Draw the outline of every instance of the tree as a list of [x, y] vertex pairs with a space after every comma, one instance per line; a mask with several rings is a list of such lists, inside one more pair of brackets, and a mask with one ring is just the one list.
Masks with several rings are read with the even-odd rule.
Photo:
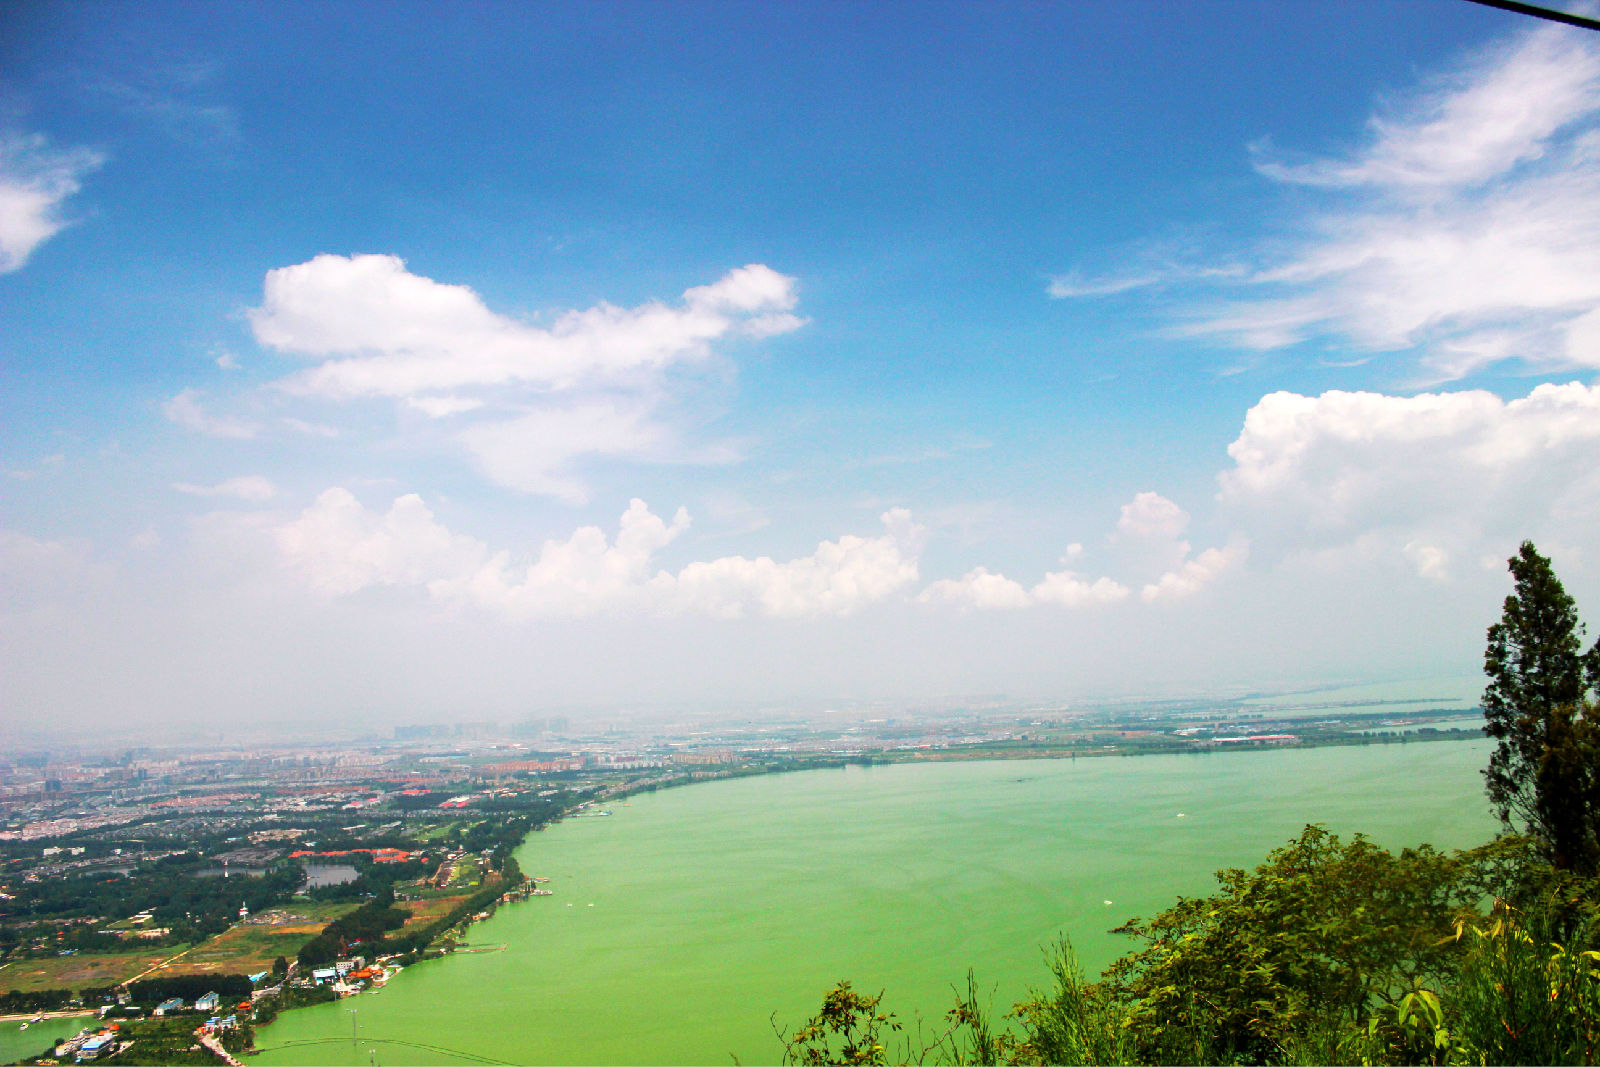
[[1532, 542], [1525, 542], [1507, 563], [1515, 581], [1514, 593], [1506, 598], [1501, 620], [1488, 629], [1484, 670], [1490, 681], [1483, 698], [1487, 734], [1498, 742], [1485, 773], [1487, 794], [1507, 828], [1524, 830], [1539, 841], [1556, 867], [1587, 873], [1593, 871], [1599, 858], [1594, 820], [1600, 813], [1600, 738], [1594, 706], [1584, 699], [1589, 685], [1600, 682], [1600, 643], [1585, 656], [1580, 645], [1584, 629], [1577, 616], [1576, 605]]
[[872, 996], [853, 992], [850, 981], [843, 981], [825, 994], [822, 1009], [791, 1035], [778, 1029], [777, 1034], [784, 1044], [783, 1063], [818, 1067], [831, 1064], [882, 1065], [888, 1061], [882, 1032], [885, 1028], [896, 1031], [901, 1028], [892, 1014], [879, 1011], [883, 993]]
[[1472, 865], [1464, 857], [1443, 855], [1426, 846], [1391, 854], [1357, 834], [1347, 845], [1320, 826], [1310, 826], [1251, 873], [1234, 868], [1217, 872], [1221, 891], [1207, 898], [1186, 898], [1148, 921], [1128, 923], [1122, 930], [1143, 940], [1146, 946], [1117, 960], [1106, 973], [1107, 992], [1129, 1012], [1125, 1026], [1137, 1062], [1293, 1062], [1316, 1058], [1304, 1051], [1331, 1030], [1358, 1025], [1375, 1007], [1442, 980], [1457, 949], [1440, 932], [1449, 930], [1460, 908], [1476, 897], [1470, 884]]

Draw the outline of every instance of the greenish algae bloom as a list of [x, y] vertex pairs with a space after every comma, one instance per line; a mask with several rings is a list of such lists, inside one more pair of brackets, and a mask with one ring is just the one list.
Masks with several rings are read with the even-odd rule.
[[792, 1026], [815, 1010], [825, 990], [844, 977], [865, 991], [887, 990], [885, 1005], [914, 1026], [914, 1015], [936, 1025], [970, 964], [1002, 1010], [1044, 977], [1040, 946], [1067, 932], [1091, 974], [1128, 947], [1110, 928], [1211, 888], [1214, 869], [1254, 865], [1312, 821], [1344, 836], [1362, 831], [1384, 846], [1466, 847], [1494, 835], [1480, 776], [1489, 743], [1475, 740], [1134, 758], [905, 764], [710, 782], [612, 803], [613, 817], [568, 820], [530, 838], [517, 855], [524, 871], [549, 876], [556, 895], [510, 906], [470, 931], [475, 946], [506, 948], [409, 967], [382, 992], [288, 1013], [258, 1033], [260, 1064], [586, 1063], [771, 1063], [781, 1054], [768, 1017]]

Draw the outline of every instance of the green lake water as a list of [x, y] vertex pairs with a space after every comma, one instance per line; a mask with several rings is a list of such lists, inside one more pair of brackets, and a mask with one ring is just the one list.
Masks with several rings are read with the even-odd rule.
[[525, 872], [549, 876], [556, 895], [509, 906], [471, 929], [473, 946], [496, 950], [417, 964], [377, 993], [286, 1014], [258, 1033], [259, 1064], [589, 1063], [771, 1063], [781, 1054], [768, 1017], [793, 1025], [816, 1008], [824, 991], [843, 977], [866, 991], [886, 990], [885, 1006], [905, 1019], [939, 1019], [970, 965], [1002, 1009], [1044, 978], [1040, 946], [1067, 932], [1092, 973], [1130, 946], [1109, 928], [1211, 888], [1217, 867], [1254, 865], [1312, 821], [1345, 835], [1363, 831], [1383, 845], [1469, 846], [1494, 834], [1479, 777], [1490, 743], [1476, 741], [1072, 760], [901, 764], [710, 782], [613, 802], [611, 818], [571, 818], [529, 838], [517, 855]]
[[0, 1063], [12, 1063], [20, 1059], [52, 1048], [57, 1038], [70, 1038], [85, 1027], [98, 1024], [93, 1015], [53, 1019], [46, 1019], [30, 1024], [27, 1030], [21, 1030], [18, 1022], [10, 1021], [0, 1022]]

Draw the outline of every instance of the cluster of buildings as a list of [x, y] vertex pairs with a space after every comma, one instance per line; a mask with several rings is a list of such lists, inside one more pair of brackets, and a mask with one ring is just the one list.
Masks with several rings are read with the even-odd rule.
[[53, 1055], [63, 1060], [70, 1056], [78, 1063], [92, 1062], [103, 1056], [109, 1056], [126, 1050], [134, 1042], [120, 1040], [120, 1024], [114, 1023], [100, 1029], [86, 1029], [56, 1047]]

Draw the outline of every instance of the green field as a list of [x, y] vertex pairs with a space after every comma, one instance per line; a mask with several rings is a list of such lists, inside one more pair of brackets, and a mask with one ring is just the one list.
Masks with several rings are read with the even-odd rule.
[[80, 989], [86, 986], [106, 986], [124, 981], [180, 951], [174, 947], [149, 949], [119, 953], [80, 954], [75, 956], [13, 961], [0, 966], [0, 992], [15, 990], [28, 992], [46, 989], [67, 988]]
[[[550, 875], [554, 895], [507, 907], [471, 931], [472, 943], [497, 950], [418, 964], [377, 994], [286, 1014], [258, 1035], [262, 1064], [367, 1063], [374, 1047], [391, 1063], [466, 1063], [470, 1057], [428, 1050], [425, 1045], [516, 1063], [773, 1062], [780, 1053], [768, 1016], [793, 1023], [816, 1009], [823, 991], [842, 978], [887, 994], [885, 1005], [907, 1019], [941, 1017], [969, 965], [1003, 1009], [1043, 976], [1040, 947], [1064, 931], [1096, 969], [1127, 946], [1109, 928], [1210, 888], [1218, 866], [1255, 864], [1311, 821], [1343, 834], [1364, 830], [1384, 845], [1478, 843], [1494, 833], [1479, 777], [1489, 743], [1476, 741], [1072, 760], [907, 764], [729, 780], [635, 797], [609, 818], [569, 819], [529, 839], [518, 854], [524, 868]], [[356, 1008], [359, 1042], [351, 1044], [351, 1008]]]

